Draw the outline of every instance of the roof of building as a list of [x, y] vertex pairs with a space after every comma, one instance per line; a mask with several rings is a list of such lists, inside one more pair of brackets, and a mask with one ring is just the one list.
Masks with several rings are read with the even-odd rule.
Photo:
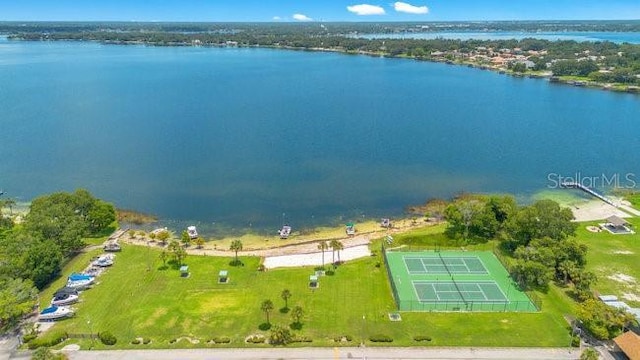
[[622, 218], [618, 217], [620, 216], [613, 215], [609, 217], [605, 220], [615, 226], [623, 226], [628, 224], [628, 222]]
[[630, 360], [640, 360], [640, 336], [631, 331], [628, 331], [613, 339], [614, 341]]
[[617, 296], [613, 295], [601, 295], [597, 297], [604, 302], [618, 301], [618, 300]]

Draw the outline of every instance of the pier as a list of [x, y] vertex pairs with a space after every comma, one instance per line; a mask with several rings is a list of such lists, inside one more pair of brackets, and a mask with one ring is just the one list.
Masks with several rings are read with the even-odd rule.
[[619, 207], [615, 203], [603, 195], [577, 182], [563, 182], [559, 185], [564, 188], [574, 188], [579, 189], [605, 202], [606, 203], [615, 207]]

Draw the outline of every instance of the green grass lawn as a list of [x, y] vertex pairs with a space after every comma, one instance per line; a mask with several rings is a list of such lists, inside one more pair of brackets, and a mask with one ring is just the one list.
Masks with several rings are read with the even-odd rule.
[[[604, 231], [597, 233], [590, 232], [585, 228], [589, 225], [597, 225], [599, 221], [581, 223], [577, 231], [577, 238], [588, 246], [587, 269], [594, 271], [599, 280], [591, 287], [601, 294], [614, 294], [632, 306], [640, 306], [640, 301], [631, 300], [632, 296], [623, 296], [626, 294], [640, 296], [640, 287], [637, 283], [640, 279], [640, 265], [638, 265], [638, 256], [640, 252], [640, 235], [636, 234], [628, 235], [614, 235]], [[623, 281], [610, 278], [617, 274], [621, 274], [633, 277], [634, 281]], [[640, 228], [640, 217], [627, 219], [634, 227], [637, 232]]]
[[[189, 256], [186, 260], [191, 272], [190, 278], [181, 278], [178, 270], [171, 268], [163, 270], [158, 249], [126, 245], [117, 255], [114, 266], [98, 279], [98, 284], [83, 293], [74, 318], [59, 322], [44, 337], [51, 337], [60, 332], [83, 333], [111, 332], [119, 339], [115, 348], [181, 348], [215, 346], [206, 343], [210, 338], [224, 336], [232, 338], [231, 344], [218, 346], [245, 347], [244, 339], [251, 334], [269, 334], [258, 327], [267, 320], [260, 308], [263, 299], [271, 299], [276, 307], [270, 316], [272, 324], [288, 326], [292, 322], [290, 315], [279, 312], [285, 302], [279, 297], [283, 289], [290, 289], [289, 308], [300, 304], [306, 313], [302, 328], [293, 332], [310, 337], [314, 346], [358, 345], [361, 340], [375, 334], [392, 336], [394, 346], [566, 346], [569, 342], [568, 327], [562, 316], [571, 310], [564, 295], [556, 288], [541, 296], [545, 306], [539, 313], [454, 313], [402, 312], [402, 321], [391, 323], [387, 314], [396, 310], [385, 269], [378, 251], [375, 256], [353, 261], [339, 267], [334, 275], [321, 277], [319, 290], [308, 289], [308, 280], [313, 268], [276, 269], [258, 273], [259, 258], [242, 258], [244, 266], [228, 266], [232, 258]], [[74, 270], [81, 270], [96, 253], [88, 253], [78, 257], [65, 268], [65, 275]], [[229, 270], [230, 284], [217, 284], [217, 273], [223, 269]], [[42, 293], [43, 303], [47, 302], [54, 290], [65, 282], [60, 280]], [[133, 345], [129, 343], [136, 337], [151, 338], [149, 345]], [[428, 233], [440, 239], [441, 234], [429, 227], [415, 231], [419, 234]], [[187, 336], [200, 341], [197, 345], [184, 340], [170, 345], [171, 340]], [[333, 337], [350, 335], [354, 341], [336, 344]], [[432, 342], [420, 343], [413, 341], [415, 335], [431, 336]], [[87, 349], [92, 341], [72, 339], [64, 343], [77, 342]], [[476, 249], [489, 248], [494, 245], [482, 244]], [[106, 348], [96, 340], [95, 348]], [[371, 247], [379, 250], [379, 241]], [[367, 340], [368, 347], [378, 345]], [[407, 233], [407, 240], [414, 236]]]

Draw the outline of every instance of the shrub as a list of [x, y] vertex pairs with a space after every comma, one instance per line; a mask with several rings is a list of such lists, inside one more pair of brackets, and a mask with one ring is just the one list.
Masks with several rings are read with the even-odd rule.
[[373, 335], [369, 337], [369, 340], [372, 342], [393, 342], [393, 340], [390, 336], [379, 334], [375, 335]]
[[37, 334], [31, 333], [27, 334], [25, 334], [22, 339], [24, 343], [27, 343], [37, 338]]
[[230, 343], [231, 341], [232, 340], [228, 337], [223, 336], [221, 337], [214, 337], [211, 341], [217, 344]]
[[579, 336], [573, 336], [571, 342], [571, 346], [574, 347], [579, 347], [581, 341]]
[[140, 339], [137, 338], [135, 339], [132, 341], [131, 340], [131, 344], [136, 345], [137, 345], [141, 343]]
[[311, 338], [307, 336], [302, 335], [300, 336], [294, 336], [292, 340], [289, 342], [296, 343], [308, 343], [312, 342], [312, 340]]
[[345, 341], [346, 342], [350, 342], [354, 339], [351, 338], [353, 337], [349, 335], [340, 335], [342, 336], [337, 336], [334, 338], [334, 342], [341, 342]]
[[142, 344], [143, 342], [143, 344], [147, 344], [151, 343], [151, 339], [149, 338], [143, 338]]
[[114, 335], [107, 331], [105, 332], [99, 332], [98, 336], [101, 342], [105, 345], [115, 345], [117, 341], [117, 339]]
[[51, 338], [45, 338], [33, 339], [27, 344], [28, 349], [32, 350], [36, 349], [40, 347], [51, 347], [59, 344], [64, 341], [68, 337], [66, 332], [61, 332], [53, 334]]
[[418, 335], [413, 337], [414, 341], [420, 342], [425, 341], [430, 341], [433, 339], [430, 336]]
[[246, 339], [247, 342], [257, 344], [266, 342], [265, 341], [265, 337], [261, 335], [253, 335]]

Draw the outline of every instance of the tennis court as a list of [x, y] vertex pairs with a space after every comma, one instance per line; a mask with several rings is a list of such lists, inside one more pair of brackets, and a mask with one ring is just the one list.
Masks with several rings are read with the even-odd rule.
[[450, 273], [461, 274], [485, 274], [488, 272], [478, 257], [450, 257], [442, 258], [438, 257], [412, 256], [407, 255], [403, 257], [408, 272], [413, 275], [424, 274], [446, 274]]
[[494, 281], [470, 281], [465, 282], [431, 281], [413, 281], [413, 285], [415, 290], [416, 295], [420, 302], [456, 301], [493, 302], [509, 302], [506, 296]]
[[404, 311], [512, 311], [533, 312], [538, 311], [539, 305], [534, 304], [528, 296], [516, 286], [507, 271], [492, 252], [486, 251], [471, 252], [461, 251], [420, 251], [416, 252], [400, 251], [390, 251], [383, 248], [386, 267], [394, 297], [399, 310]]

